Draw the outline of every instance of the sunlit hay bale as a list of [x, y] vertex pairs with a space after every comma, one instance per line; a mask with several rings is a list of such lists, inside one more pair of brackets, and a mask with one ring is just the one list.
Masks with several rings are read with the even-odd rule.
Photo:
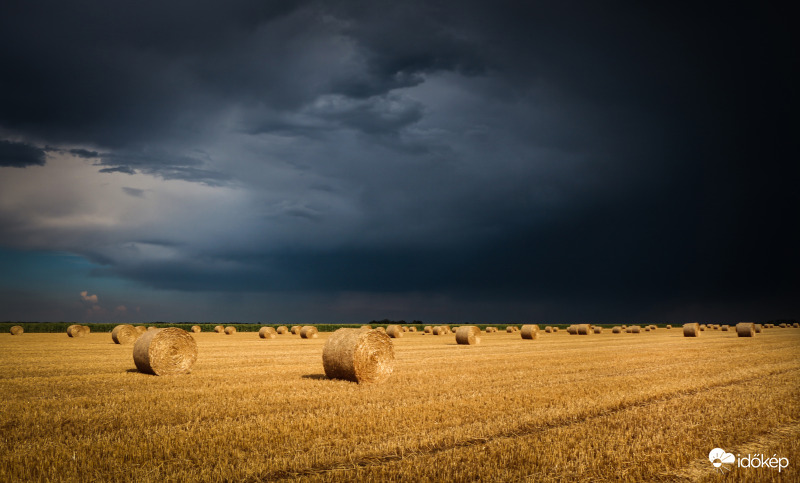
[[544, 330], [545, 333], [552, 333], [552, 327], [550, 326], [546, 326]]
[[196, 325], [195, 325], [191, 327], [191, 332], [196, 333], [200, 333], [202, 330], [200, 326]]
[[536, 324], [527, 324], [522, 326], [521, 331], [521, 338], [528, 340], [534, 340], [538, 338], [540, 327]]
[[446, 335], [452, 332], [450, 325], [442, 325], [441, 327], [444, 329]]
[[147, 331], [150, 331], [157, 330], [157, 327], [153, 326], [149, 326], [148, 328], [147, 326]]
[[645, 327], [644, 330], [646, 332], [650, 332], [650, 330], [651, 330], [649, 326], [647, 327]]
[[370, 325], [363, 325], [359, 328], [364, 329], [372, 330], [372, 326]]
[[341, 328], [332, 333], [327, 340], [323, 349], [323, 365], [326, 376], [332, 379], [341, 379], [361, 383], [380, 383], [386, 381], [392, 373], [394, 364], [394, 357], [393, 344], [390, 337], [386, 333], [376, 330], [365, 330], [345, 328]]
[[285, 326], [280, 326], [276, 329], [276, 333], [280, 335], [282, 335], [288, 333], [289, 329]]
[[506, 332], [508, 333], [512, 333], [514, 332], [514, 328], [511, 326], [507, 326], [506, 328]]
[[408, 332], [409, 330], [408, 326], [401, 326], [400, 328], [402, 332]]
[[578, 332], [577, 325], [572, 325], [568, 326], [567, 330], [568, 334], [573, 335], [577, 335]]
[[698, 337], [701, 331], [700, 324], [696, 323], [687, 323], [683, 325], [683, 333], [684, 337]]
[[263, 339], [273, 339], [277, 336], [277, 332], [274, 328], [264, 326], [266, 327], [261, 327], [258, 333], [259, 337]]
[[612, 328], [612, 333], [617, 334], [622, 332], [622, 328], [620, 326], [616, 326]]
[[800, 328], [800, 323], [796, 323], [798, 322], [792, 324], [793, 329], [794, 328]]
[[378, 327], [374, 330], [378, 330], [385, 333], [386, 331], [385, 327], [379, 326], [381, 327]]
[[593, 329], [594, 333], [597, 334], [602, 334], [603, 328], [599, 326], [595, 326]]
[[620, 327], [623, 329], [627, 329], [628, 327], [628, 325], [626, 324], [624, 324]]
[[84, 335], [84, 333], [82, 329], [82, 326], [78, 324], [73, 324], [68, 327], [66, 331], [69, 338], [70, 337], [80, 337]]
[[412, 326], [408, 328], [408, 331], [412, 333], [416, 333], [417, 332], [417, 328], [413, 326]]
[[432, 334], [433, 328], [432, 326], [425, 326], [423, 329], [423, 333], [428, 334]]
[[635, 325], [630, 327], [631, 331], [631, 333], [635, 334], [639, 334], [641, 331], [641, 327], [637, 325]]
[[386, 328], [386, 332], [389, 337], [394, 338], [400, 338], [403, 336], [403, 332], [402, 328], [398, 325], [390, 325]]
[[300, 337], [304, 339], [316, 339], [318, 336], [318, 329], [314, 326], [303, 326], [300, 331]]
[[219, 333], [224, 333], [224, 327], [220, 325], [218, 325], [214, 327], [214, 332]]
[[591, 331], [589, 324], [579, 324], [576, 326], [577, 334], [580, 335], [588, 335], [592, 332]]
[[756, 334], [755, 324], [751, 322], [741, 322], [736, 325], [735, 328], [738, 337], [752, 337]]
[[443, 335], [445, 330], [444, 328], [439, 326], [436, 326], [432, 328], [431, 333], [434, 335]]
[[299, 335], [300, 331], [302, 328], [302, 327], [298, 325], [295, 325], [291, 327], [290, 332], [294, 335]]
[[231, 335], [236, 333], [237, 331], [235, 327], [231, 326], [228, 326], [224, 328], [224, 333], [227, 335]]
[[148, 329], [144, 326], [135, 326], [134, 328], [139, 335], [140, 335], [146, 332], [147, 330]]
[[552, 331], [555, 333], [559, 332], [559, 328], [558, 327], [554, 327], [553, 326]]
[[25, 332], [24, 331], [23, 327], [16, 325], [18, 326], [12, 326], [10, 329], [10, 334], [13, 335], [21, 335]]
[[475, 345], [480, 344], [481, 340], [480, 336], [481, 332], [479, 328], [475, 326], [462, 326], [456, 329], [455, 335], [457, 344], [464, 345]]
[[778, 327], [783, 328], [787, 328], [787, 324], [786, 323], [782, 323], [778, 325], [780, 326]]
[[705, 331], [706, 329], [706, 325], [702, 324], [698, 324], [700, 325], [698, 326], [700, 331]]
[[140, 372], [156, 375], [169, 375], [189, 373], [197, 358], [197, 344], [192, 336], [183, 329], [173, 327], [152, 331], [148, 331], [136, 340], [133, 350], [134, 363]]
[[762, 331], [762, 325], [760, 324], [754, 324], [754, 329], [756, 333], [761, 333]]
[[723, 331], [727, 331], [729, 330], [729, 326], [727, 325], [722, 325], [720, 330]]
[[111, 334], [114, 343], [119, 344], [127, 344], [134, 343], [140, 334], [134, 327], [128, 324], [121, 324], [114, 327]]
[[[716, 324], [713, 324], [709, 326], [712, 330], [718, 330], [720, 329], [720, 325]], [[703, 326], [703, 329], [705, 329], [705, 326]]]
[[655, 331], [657, 328], [657, 326], [655, 325], [650, 325], [650, 327], [651, 331]]
[[665, 328], [668, 329], [672, 329], [672, 325], [668, 324], [667, 324]]

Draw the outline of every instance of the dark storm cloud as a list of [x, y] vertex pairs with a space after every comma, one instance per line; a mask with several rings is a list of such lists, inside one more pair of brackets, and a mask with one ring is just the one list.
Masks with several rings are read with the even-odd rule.
[[164, 262], [125, 260], [89, 252], [84, 254], [107, 265], [102, 271], [161, 288], [189, 290], [323, 290], [455, 292], [462, 294], [513, 294], [520, 299], [558, 299], [562, 305], [602, 301], [610, 314], [620, 305], [646, 306], [656, 300], [726, 300], [796, 292], [797, 237], [789, 227], [797, 213], [793, 111], [797, 108], [795, 41], [788, 14], [775, 6], [654, 5], [631, 2], [563, 2], [546, 6], [520, 2], [294, 2], [273, 6], [244, 2], [139, 3], [123, 6], [89, 2], [67, 6], [57, 2], [36, 10], [24, 3], [0, 6], [0, 41], [5, 45], [0, 62], [13, 74], [0, 77], [0, 128], [25, 138], [93, 148], [69, 148], [70, 154], [95, 161], [103, 173], [145, 174], [218, 186], [246, 185], [269, 213], [246, 227], [265, 240], [287, 231], [287, 243], [239, 250], [226, 243], [181, 248], [184, 256]]
[[34, 165], [44, 166], [46, 161], [46, 152], [42, 148], [25, 143], [0, 140], [0, 167], [14, 167], [21, 168]]

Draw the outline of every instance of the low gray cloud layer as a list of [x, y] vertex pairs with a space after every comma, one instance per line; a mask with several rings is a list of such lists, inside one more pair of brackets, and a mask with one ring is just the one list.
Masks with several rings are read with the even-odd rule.
[[[188, 291], [332, 293], [338, 292], [447, 294], [453, 300], [512, 300], [521, 305], [541, 301], [552, 315], [577, 303], [600, 307], [606, 316], [681, 304], [723, 304], [728, 300], [790, 297], [797, 287], [797, 237], [786, 225], [796, 214], [796, 180], [789, 115], [796, 106], [789, 18], [773, 8], [653, 6], [624, 1], [613, 6], [574, 1], [546, 7], [510, 2], [281, 2], [279, 6], [242, 0], [230, 2], [138, 2], [130, 5], [5, 3], [0, 9], [0, 61], [8, 75], [0, 76], [0, 139], [0, 167], [46, 166], [39, 181], [20, 177], [20, 186], [39, 184], [68, 157], [92, 167], [70, 190], [63, 186], [25, 207], [10, 198], [0, 210], [4, 246], [65, 250], [102, 265], [97, 274], [132, 280], [147, 287]], [[780, 310], [798, 308], [786, 301]]]

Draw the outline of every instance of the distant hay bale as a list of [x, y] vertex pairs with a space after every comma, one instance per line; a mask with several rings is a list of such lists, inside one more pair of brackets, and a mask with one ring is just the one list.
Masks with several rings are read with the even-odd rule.
[[603, 328], [599, 326], [595, 326], [593, 329], [594, 333], [597, 334], [601, 334], [603, 330]]
[[557, 327], [553, 327], [552, 330], [552, 332], [556, 333], [559, 332], [559, 328]]
[[760, 324], [754, 324], [754, 328], [756, 333], [761, 333], [762, 331], [762, 325]]
[[375, 329], [376, 330], [378, 330], [385, 333], [386, 331], [385, 327], [381, 326], [380, 326]]
[[573, 335], [577, 335], [578, 332], [577, 325], [572, 325], [568, 326], [567, 329], [568, 334]]
[[261, 327], [258, 333], [259, 337], [259, 338], [266, 339], [273, 339], [277, 336], [277, 332], [274, 328], [264, 326], [266, 327]]
[[414, 333], [418, 332], [417, 331], [417, 327], [412, 326], [410, 327], [409, 328], [409, 332]]
[[290, 330], [293, 335], [299, 335], [300, 331], [302, 328], [302, 327], [298, 325], [293, 325]]
[[135, 326], [134, 328], [137, 332], [140, 335], [146, 332], [147, 330], [148, 329], [144, 326]]
[[741, 322], [736, 325], [735, 328], [738, 337], [752, 337], [756, 334], [755, 324], [751, 322]]
[[372, 326], [370, 325], [363, 325], [359, 328], [364, 329], [371, 330], [372, 328]]
[[404, 332], [402, 328], [398, 325], [390, 325], [386, 328], [386, 332], [389, 337], [394, 338], [400, 338], [402, 337]]
[[706, 325], [702, 324], [698, 324], [700, 325], [698, 327], [700, 331], [705, 331], [706, 329]]
[[191, 332], [196, 333], [200, 333], [202, 330], [200, 326], [196, 325], [195, 325], [191, 327]]
[[226, 328], [225, 326], [224, 333], [227, 335], [231, 335], [236, 333], [237, 331], [235, 327], [231, 326], [227, 326]]
[[401, 328], [402, 332], [409, 332], [409, 327], [407, 326], [402, 326]]
[[224, 333], [224, 327], [220, 325], [218, 325], [214, 327], [214, 332], [219, 333]]
[[782, 323], [778, 325], [780, 326], [778, 327], [783, 328], [787, 328], [787, 324], [786, 323]]
[[547, 333], [552, 333], [553, 331], [551, 326], [546, 326], [544, 330], [546, 334]]
[[424, 333], [427, 334], [432, 334], [433, 328], [430, 326], [425, 326], [423, 330]]
[[16, 325], [18, 326], [12, 326], [10, 329], [10, 334], [13, 335], [21, 335], [25, 332], [24, 331], [23, 327]]
[[66, 330], [68, 337], [81, 337], [86, 334], [85, 333], [82, 326], [78, 324], [72, 324]]
[[434, 335], [444, 335], [445, 331], [445, 328], [440, 326], [436, 326], [432, 328], [432, 332], [430, 332]]
[[616, 326], [612, 328], [612, 333], [617, 334], [622, 332], [622, 328], [620, 326]]
[[132, 325], [126, 324], [122, 324], [115, 326], [111, 333], [112, 339], [116, 344], [127, 344], [134, 343], [140, 334]]
[[285, 326], [280, 326], [276, 329], [276, 333], [280, 335], [286, 334], [288, 332], [288, 328]]
[[538, 338], [540, 327], [536, 324], [527, 324], [522, 326], [521, 331], [521, 338], [528, 340], [534, 340]]
[[506, 332], [508, 333], [512, 333], [514, 332], [514, 328], [511, 326], [507, 326], [506, 328]]
[[624, 324], [620, 327], [623, 329], [627, 329], [628, 327], [628, 325], [626, 324]]
[[480, 344], [481, 340], [480, 336], [481, 332], [477, 326], [460, 326], [456, 331], [456, 340], [457, 344], [464, 345], [475, 345]]
[[316, 339], [318, 336], [318, 329], [314, 326], [303, 326], [300, 331], [300, 337], [304, 339]]
[[649, 326], [644, 328], [645, 332], [650, 332], [651, 330], [651, 329]]
[[577, 334], [580, 335], [588, 335], [591, 333], [591, 329], [589, 324], [579, 324], [576, 326]]
[[722, 325], [721, 327], [721, 331], [727, 331], [729, 330], [729, 326], [727, 325]]
[[323, 351], [323, 365], [326, 376], [332, 379], [341, 379], [361, 383], [380, 383], [386, 381], [392, 374], [394, 363], [393, 343], [387, 334], [376, 330], [366, 330], [343, 328], [334, 331], [326, 342]]
[[147, 331], [150, 331], [157, 330], [157, 327], [153, 326], [149, 326], [148, 328], [147, 326]]
[[672, 325], [668, 324], [667, 324], [665, 328], [667, 329], [671, 329], [672, 327]]
[[133, 356], [136, 367], [141, 372], [156, 375], [169, 375], [189, 373], [197, 358], [197, 344], [192, 336], [182, 329], [172, 327], [148, 332], [139, 337], [134, 346]]
[[793, 329], [794, 328], [800, 328], [800, 323], [796, 323], [798, 322], [792, 324]]
[[651, 330], [651, 331], [655, 331], [657, 328], [657, 326], [655, 325], [651, 325], [649, 326]]
[[637, 325], [635, 325], [629, 327], [630, 331], [630, 333], [637, 334], [639, 334], [641, 331], [641, 327]]
[[684, 337], [699, 337], [701, 329], [700, 328], [700, 324], [696, 323], [687, 323], [683, 325], [683, 333]]

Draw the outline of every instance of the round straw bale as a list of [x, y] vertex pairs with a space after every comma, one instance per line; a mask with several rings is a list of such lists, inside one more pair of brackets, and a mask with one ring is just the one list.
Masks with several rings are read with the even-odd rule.
[[800, 323], [795, 322], [795, 323], [792, 324], [792, 327], [795, 328], [800, 328]]
[[532, 340], [537, 339], [539, 334], [539, 326], [536, 324], [527, 324], [522, 326], [521, 331], [521, 339]]
[[571, 335], [577, 335], [578, 332], [577, 325], [574, 325], [574, 324], [567, 327], [567, 332]]
[[273, 339], [277, 336], [277, 332], [274, 328], [264, 326], [266, 327], [261, 327], [258, 333], [259, 337], [263, 339]]
[[200, 333], [202, 330], [200, 326], [196, 325], [195, 325], [191, 327], [191, 332], [196, 333]]
[[424, 333], [427, 334], [431, 334], [433, 331], [433, 327], [429, 326], [425, 326], [423, 330]]
[[112, 340], [117, 344], [127, 344], [134, 343], [139, 336], [139, 332], [131, 325], [125, 324], [121, 324], [114, 327], [112, 331]]
[[752, 337], [756, 334], [755, 324], [751, 322], [740, 322], [735, 327], [738, 337]]
[[667, 324], [665, 328], [667, 329], [671, 329], [672, 327], [672, 325], [668, 324]]
[[700, 324], [696, 323], [688, 323], [683, 325], [683, 333], [684, 337], [698, 337], [700, 334]]
[[637, 325], [636, 325], [628, 327], [631, 329], [631, 333], [635, 334], [639, 334], [641, 331], [641, 327]]
[[727, 331], [729, 330], [729, 326], [727, 325], [722, 325], [721, 327], [721, 331]]
[[157, 327], [153, 326], [149, 326], [148, 328], [147, 326], [147, 331], [157, 330]]
[[594, 333], [597, 334], [601, 334], [603, 330], [603, 328], [599, 326], [595, 326], [593, 329]]
[[544, 330], [546, 334], [547, 333], [552, 333], [552, 327], [550, 326], [546, 326]]
[[649, 332], [651, 330], [649, 326], [647, 328], [646, 326], [644, 330], [647, 332]]
[[506, 332], [509, 333], [513, 333], [514, 331], [513, 327], [511, 326], [507, 326], [506, 328]]
[[218, 325], [214, 327], [214, 332], [219, 333], [224, 333], [224, 327], [220, 325]]
[[300, 337], [304, 339], [314, 339], [318, 337], [318, 329], [314, 326], [303, 326], [300, 331]]
[[417, 331], [417, 327], [412, 326], [408, 328], [409, 330], [409, 332], [416, 333]]
[[430, 332], [434, 335], [443, 335], [444, 333], [444, 328], [439, 326], [436, 326], [432, 328], [432, 332]]
[[288, 332], [288, 327], [284, 326], [280, 326], [276, 329], [276, 333], [280, 335], [285, 334]]
[[13, 335], [20, 335], [24, 333], [24, 331], [23, 327], [16, 325], [18, 326], [12, 326], [10, 329], [10, 334]]
[[139, 335], [140, 335], [146, 332], [147, 330], [148, 329], [144, 326], [135, 326], [134, 328]]
[[559, 328], [558, 327], [554, 327], [553, 326], [552, 331], [555, 333], [559, 332]]
[[457, 329], [455, 335], [457, 344], [464, 345], [473, 345], [480, 344], [481, 340], [480, 336], [481, 332], [479, 328], [475, 326], [462, 326]]
[[90, 326], [86, 325], [83, 325], [82, 328], [83, 333], [85, 334], [89, 334], [91, 331], [91, 330]]
[[236, 333], [236, 328], [232, 326], [227, 326], [226, 328], [225, 326], [224, 333], [227, 335], [232, 335], [232, 334]]
[[650, 327], [651, 331], [655, 331], [657, 328], [657, 326], [655, 325], [650, 325]]
[[616, 326], [612, 328], [612, 333], [616, 333], [614, 334], [620, 333], [622, 332], [622, 328], [620, 326]]
[[762, 325], [760, 324], [754, 324], [754, 328], [756, 333], [761, 333], [762, 331]]
[[359, 383], [380, 383], [388, 379], [392, 372], [394, 363], [394, 354], [392, 341], [387, 334], [376, 330], [366, 330], [342, 328], [332, 333], [326, 342], [323, 351], [323, 366], [327, 378], [348, 380]]
[[290, 332], [294, 335], [299, 335], [300, 331], [302, 327], [298, 325], [295, 325], [291, 327]]
[[386, 328], [386, 332], [389, 337], [394, 338], [400, 338], [403, 336], [403, 332], [402, 328], [398, 325], [390, 325]]
[[79, 337], [83, 335], [84, 335], [82, 328], [82, 326], [78, 324], [73, 324], [68, 327], [66, 331], [69, 338], [70, 337]]
[[698, 327], [700, 331], [705, 331], [706, 329], [706, 325], [703, 324], [699, 324]]
[[169, 375], [189, 373], [197, 357], [197, 344], [192, 336], [183, 329], [173, 327], [149, 331], [138, 338], [134, 345], [133, 353], [134, 363], [140, 372], [156, 375]]
[[[376, 330], [378, 330], [385, 333], [386, 331], [385, 327], [381, 326], [380, 326], [375, 329]], [[365, 328], [364, 330], [366, 330]]]
[[580, 335], [588, 335], [591, 333], [591, 329], [589, 325], [590, 324], [579, 324], [576, 326], [577, 334]]
[[364, 329], [371, 330], [372, 328], [372, 326], [370, 325], [363, 325], [359, 328]]
[[401, 328], [402, 332], [407, 332], [409, 331], [409, 327], [407, 326], [402, 326]]
[[787, 328], [787, 324], [786, 323], [782, 323], [778, 325], [780, 326], [778, 327], [783, 328]]

